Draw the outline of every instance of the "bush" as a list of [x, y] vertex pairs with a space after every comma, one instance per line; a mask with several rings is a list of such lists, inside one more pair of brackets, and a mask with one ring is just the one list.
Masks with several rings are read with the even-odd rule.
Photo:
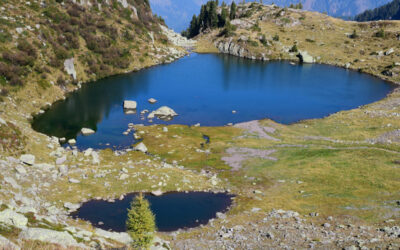
[[381, 38], [385, 38], [385, 31], [382, 29], [380, 29], [376, 34], [375, 32], [375, 37]]
[[297, 45], [295, 45], [297, 44], [293, 45], [291, 49], [288, 51], [292, 53], [297, 53], [298, 51]]
[[274, 41], [279, 41], [280, 39], [279, 35], [277, 34], [275, 34], [273, 38]]
[[149, 248], [154, 237], [154, 233], [156, 229], [155, 222], [155, 218], [153, 214], [150, 209], [148, 201], [144, 198], [141, 193], [134, 198], [128, 211], [128, 218], [126, 222], [127, 230], [133, 241], [132, 246], [136, 249], [147, 249]]

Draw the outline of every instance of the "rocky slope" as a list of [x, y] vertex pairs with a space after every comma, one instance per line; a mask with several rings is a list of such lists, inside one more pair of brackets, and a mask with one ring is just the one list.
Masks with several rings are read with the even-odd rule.
[[226, 29], [215, 29], [198, 37], [199, 42], [198, 51], [204, 52], [217, 50], [221, 52], [247, 58], [265, 60], [290, 60], [295, 62], [320, 63], [340, 66], [372, 74], [390, 81], [395, 82], [400, 80], [399, 74], [400, 70], [399, 65], [400, 59], [397, 47], [400, 28], [400, 22], [376, 22], [366, 23], [348, 22], [330, 17], [323, 14], [288, 8], [281, 8], [275, 5], [262, 5], [254, 3], [253, 4], [239, 5], [237, 16], [241, 17], [231, 21], [233, 31], [227, 35]]

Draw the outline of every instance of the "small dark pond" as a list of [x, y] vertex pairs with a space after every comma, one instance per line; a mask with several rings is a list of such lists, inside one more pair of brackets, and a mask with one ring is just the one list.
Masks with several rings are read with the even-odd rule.
[[[232, 203], [232, 195], [224, 193], [192, 192], [187, 193], [178, 192], [174, 193], [167, 193], [160, 196], [144, 195], [151, 205], [151, 209], [155, 215], [156, 219], [156, 224], [158, 231], [165, 232], [174, 231], [180, 229], [191, 228], [196, 227], [202, 224], [207, 224], [210, 219], [215, 218], [217, 212], [226, 212]], [[110, 230], [123, 233], [126, 229], [125, 224], [127, 217], [127, 210], [130, 206], [130, 203], [137, 194], [129, 194], [122, 200], [117, 200], [114, 202], [110, 202], [99, 200], [94, 200], [84, 203], [78, 211], [72, 214], [72, 217], [82, 219], [90, 222], [95, 226], [106, 230]]]
[[[338, 111], [352, 109], [384, 98], [395, 86], [372, 76], [336, 67], [324, 65], [292, 65], [287, 62], [264, 62], [248, 60], [226, 55], [205, 54], [207, 55], [193, 54], [173, 63], [154, 67], [134, 73], [106, 78], [91, 84], [86, 84], [78, 91], [71, 94], [68, 98], [53, 105], [51, 109], [36, 118], [32, 125], [36, 131], [59, 137], [76, 138], [78, 148], [125, 148], [136, 142], [131, 135], [127, 136], [122, 134], [127, 128], [129, 123], [151, 125], [147, 119], [141, 120], [140, 111], [147, 109], [151, 111], [163, 106], [168, 106], [174, 109], [179, 115], [171, 121], [153, 120], [156, 124], [178, 124], [193, 125], [199, 123], [203, 126], [222, 126], [228, 124], [268, 118], [287, 125], [304, 119], [321, 118]], [[123, 100], [135, 100], [138, 104], [137, 114], [125, 114], [122, 106]], [[79, 134], [82, 127], [94, 129], [97, 133], [86, 137]], [[150, 97], [159, 100], [156, 104], [147, 103]]]

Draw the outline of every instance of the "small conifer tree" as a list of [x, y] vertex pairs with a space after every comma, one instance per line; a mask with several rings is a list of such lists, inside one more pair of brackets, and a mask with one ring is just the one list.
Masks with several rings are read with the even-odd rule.
[[131, 237], [133, 241], [132, 246], [136, 249], [147, 249], [149, 248], [154, 237], [154, 233], [156, 229], [155, 222], [155, 218], [150, 208], [149, 202], [143, 197], [142, 193], [141, 193], [135, 197], [131, 203], [131, 207], [128, 210], [128, 217], [126, 223], [128, 233]]

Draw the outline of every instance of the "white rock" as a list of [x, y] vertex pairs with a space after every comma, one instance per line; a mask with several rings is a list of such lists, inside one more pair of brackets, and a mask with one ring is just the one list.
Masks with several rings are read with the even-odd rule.
[[95, 151], [94, 151], [91, 153], [92, 157], [92, 164], [100, 164], [100, 158], [97, 152]]
[[68, 209], [70, 211], [68, 212], [73, 212], [79, 209], [80, 208], [80, 204], [74, 204], [69, 202], [65, 202], [67, 203], [64, 203], [64, 207]]
[[93, 149], [91, 148], [89, 148], [84, 151], [84, 156], [87, 157], [91, 155], [93, 151]]
[[23, 164], [24, 163], [28, 165], [33, 165], [35, 162], [35, 156], [30, 154], [25, 154], [20, 156], [20, 160]]
[[163, 127], [163, 132], [168, 132], [168, 128], [167, 127]]
[[77, 79], [77, 75], [74, 65], [74, 58], [69, 58], [71, 59], [66, 59], [64, 62], [64, 69], [67, 73], [67, 74], [72, 76], [75, 81]]
[[124, 107], [124, 109], [136, 109], [137, 107], [137, 103], [138, 102], [134, 101], [125, 100], [123, 105]]
[[130, 177], [128, 176], [130, 175], [123, 173], [122, 173], [119, 177], [120, 180], [124, 180]]
[[134, 147], [134, 150], [139, 151], [145, 153], [148, 151], [148, 150], [144, 143], [142, 142], [140, 143]]
[[150, 104], [154, 104], [158, 101], [157, 100], [153, 98], [149, 98], [151, 99], [148, 99], [148, 101]]
[[166, 106], [163, 106], [161, 107], [155, 111], [151, 112], [148, 116], [148, 119], [154, 119], [155, 115], [156, 116], [160, 118], [171, 118], [178, 115], [174, 110]]
[[68, 141], [68, 145], [69, 144], [72, 146], [76, 144], [76, 140], [74, 139], [69, 139]]
[[51, 230], [39, 228], [29, 228], [24, 230], [19, 234], [19, 238], [21, 239], [28, 240], [45, 242], [54, 244], [58, 244], [64, 247], [69, 247], [73, 246], [82, 247], [82, 245], [77, 243], [75, 239], [68, 233], [64, 231], [65, 232], [62, 232]]
[[298, 54], [298, 58], [299, 57], [301, 62], [306, 63], [314, 63], [315, 61], [315, 59], [310, 55], [309, 55], [307, 51], [302, 51]]
[[160, 190], [155, 190], [157, 191], [152, 191], [151, 194], [155, 196], [160, 196], [164, 193]]
[[60, 167], [59, 165], [59, 172], [63, 175], [67, 175], [69, 170], [68, 168], [69, 167], [65, 165], [61, 165]]
[[67, 158], [65, 155], [56, 159], [56, 165], [60, 165], [65, 163], [67, 159]]
[[9, 250], [20, 250], [21, 248], [6, 238], [0, 235], [0, 249]]
[[74, 178], [69, 178], [69, 182], [75, 184], [81, 183], [80, 182], [80, 181]]
[[10, 209], [7, 209], [1, 212], [0, 213], [0, 222], [8, 225], [12, 225], [13, 226], [21, 229], [26, 228], [28, 221], [28, 220], [24, 215], [17, 213], [14, 211]]
[[81, 131], [82, 135], [86, 136], [91, 135], [95, 133], [95, 131], [89, 128], [82, 128]]
[[95, 230], [95, 234], [101, 237], [109, 239], [129, 245], [132, 241], [131, 237], [126, 233], [109, 232], [98, 228]]
[[26, 169], [22, 166], [20, 165], [19, 165], [15, 167], [15, 169], [18, 173], [22, 175], [26, 175], [27, 173]]
[[387, 56], [391, 54], [394, 53], [394, 48], [391, 48], [383, 54], [385, 54]]

